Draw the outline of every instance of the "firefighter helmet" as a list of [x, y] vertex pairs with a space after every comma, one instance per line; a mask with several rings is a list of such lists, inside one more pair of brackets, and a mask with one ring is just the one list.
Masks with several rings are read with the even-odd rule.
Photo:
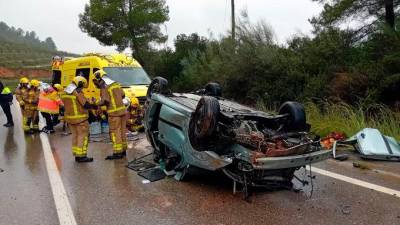
[[131, 97], [130, 100], [130, 105], [133, 106], [139, 106], [139, 102], [138, 98], [134, 97]]
[[25, 77], [22, 77], [20, 80], [20, 84], [28, 84], [29, 83], [29, 79]]
[[63, 90], [63, 88], [61, 84], [55, 84], [54, 87], [58, 92], [62, 92]]
[[40, 86], [40, 81], [33, 79], [35, 80], [31, 80], [30, 82], [30, 86], [35, 87], [36, 87], [36, 88]]
[[108, 74], [103, 70], [101, 69], [97, 71], [94, 73], [95, 78], [99, 80], [99, 79], [104, 78], [102, 77]]
[[80, 85], [81, 82], [82, 87], [86, 87], [87, 86], [87, 82], [86, 78], [85, 78], [81, 76], [77, 76], [73, 79], [73, 83], [77, 86], [79, 87]]

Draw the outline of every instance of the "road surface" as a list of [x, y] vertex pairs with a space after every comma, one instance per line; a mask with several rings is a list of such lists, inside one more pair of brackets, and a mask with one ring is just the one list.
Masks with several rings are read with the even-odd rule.
[[[50, 135], [32, 135], [26, 136], [22, 133], [20, 112], [13, 106], [13, 113], [16, 126], [12, 129], [0, 128], [0, 225], [27, 224], [109, 224], [226, 224], [400, 224], [400, 195], [393, 195], [400, 190], [400, 163], [367, 162], [370, 169], [362, 170], [352, 166], [353, 159], [343, 162], [329, 160], [314, 166], [320, 170], [315, 175], [313, 194], [310, 198], [310, 187], [298, 193], [291, 191], [258, 191], [252, 195], [250, 204], [243, 200], [241, 194], [232, 195], [232, 182], [219, 173], [209, 173], [199, 172], [188, 176], [186, 181], [178, 182], [171, 178], [147, 184], [133, 171], [126, 168], [127, 162], [152, 150], [143, 136], [139, 141], [129, 143], [128, 159], [116, 161], [105, 161], [104, 157], [111, 152], [111, 145], [102, 143], [90, 143], [89, 153], [96, 161], [88, 164], [78, 164], [74, 162], [70, 149], [70, 136], [62, 136], [60, 132]], [[342, 177], [334, 177], [322, 173], [328, 172], [354, 179], [343, 181]], [[0, 125], [5, 122], [4, 114], [0, 111]], [[366, 181], [366, 186], [360, 186], [360, 181]]]

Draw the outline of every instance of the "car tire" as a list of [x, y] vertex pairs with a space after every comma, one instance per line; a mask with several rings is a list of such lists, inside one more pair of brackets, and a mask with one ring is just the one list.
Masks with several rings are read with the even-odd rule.
[[205, 95], [214, 97], [218, 97], [217, 98], [222, 96], [222, 91], [221, 87], [218, 83], [212, 82], [208, 83], [205, 87]]
[[209, 96], [203, 96], [199, 101], [190, 121], [189, 128], [189, 137], [193, 147], [198, 148], [202, 146], [205, 147], [210, 139], [217, 129], [218, 119], [220, 111], [220, 106], [218, 101], [216, 98]]
[[284, 102], [286, 103], [282, 104], [279, 110], [279, 114], [281, 115], [285, 115], [286, 114], [288, 119], [286, 121], [284, 125], [285, 132], [286, 131], [306, 131], [307, 129], [306, 117], [306, 113], [303, 105], [297, 102]]
[[168, 94], [168, 82], [165, 78], [161, 77], [157, 77], [153, 79], [148, 88], [146, 98], [147, 96], [147, 100], [150, 100], [152, 95], [155, 93], [166, 94]]

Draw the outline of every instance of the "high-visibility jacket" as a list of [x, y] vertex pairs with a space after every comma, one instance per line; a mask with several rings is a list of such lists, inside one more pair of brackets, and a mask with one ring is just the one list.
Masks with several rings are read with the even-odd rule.
[[65, 93], [63, 94], [61, 98], [64, 104], [64, 108], [65, 110], [64, 115], [64, 119], [67, 123], [72, 124], [78, 124], [88, 120], [88, 111], [84, 106], [88, 104], [88, 103], [82, 92], [78, 93], [75, 89], [71, 94]]
[[29, 88], [22, 98], [25, 105], [25, 110], [30, 110], [34, 111], [37, 110], [38, 101], [39, 101], [40, 90], [37, 88], [31, 87], [33, 88]]
[[12, 102], [13, 98], [11, 91], [8, 87], [4, 87], [0, 94], [0, 103], [2, 104]]
[[58, 95], [57, 91], [53, 90], [48, 91], [50, 92], [45, 92], [43, 91], [40, 93], [38, 106], [38, 110], [41, 112], [43, 112], [51, 114], [58, 114], [60, 109], [60, 105], [62, 105], [62, 102], [59, 96]]
[[15, 93], [16, 99], [21, 106], [25, 105], [24, 104], [23, 97], [26, 93], [28, 90], [28, 88], [24, 87], [18, 86], [15, 91]]
[[107, 110], [108, 116], [113, 117], [126, 115], [127, 109], [123, 102], [123, 99], [125, 95], [123, 90], [121, 86], [117, 83], [113, 83], [109, 85], [107, 85], [101, 89], [101, 100], [99, 104], [100, 105], [105, 105], [107, 106]]

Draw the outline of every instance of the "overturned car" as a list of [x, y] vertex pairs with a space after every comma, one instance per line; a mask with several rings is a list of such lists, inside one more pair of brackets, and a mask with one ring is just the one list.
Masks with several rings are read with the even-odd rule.
[[302, 105], [295, 102], [286, 102], [281, 106], [278, 114], [272, 114], [256, 110], [225, 99], [221, 97], [221, 89], [217, 83], [208, 83], [205, 88], [196, 92], [183, 94], [169, 92], [167, 80], [157, 76], [152, 82], [148, 90], [144, 123], [147, 137], [154, 149], [155, 160], [165, 162], [168, 170], [180, 171], [182, 175], [190, 165], [208, 170], [221, 170], [230, 178], [244, 187], [252, 186], [269, 188], [279, 186], [291, 187], [295, 171], [304, 166], [324, 160], [331, 157], [331, 150], [322, 150], [319, 138], [311, 136], [308, 132], [310, 127], [306, 122], [306, 115]]

